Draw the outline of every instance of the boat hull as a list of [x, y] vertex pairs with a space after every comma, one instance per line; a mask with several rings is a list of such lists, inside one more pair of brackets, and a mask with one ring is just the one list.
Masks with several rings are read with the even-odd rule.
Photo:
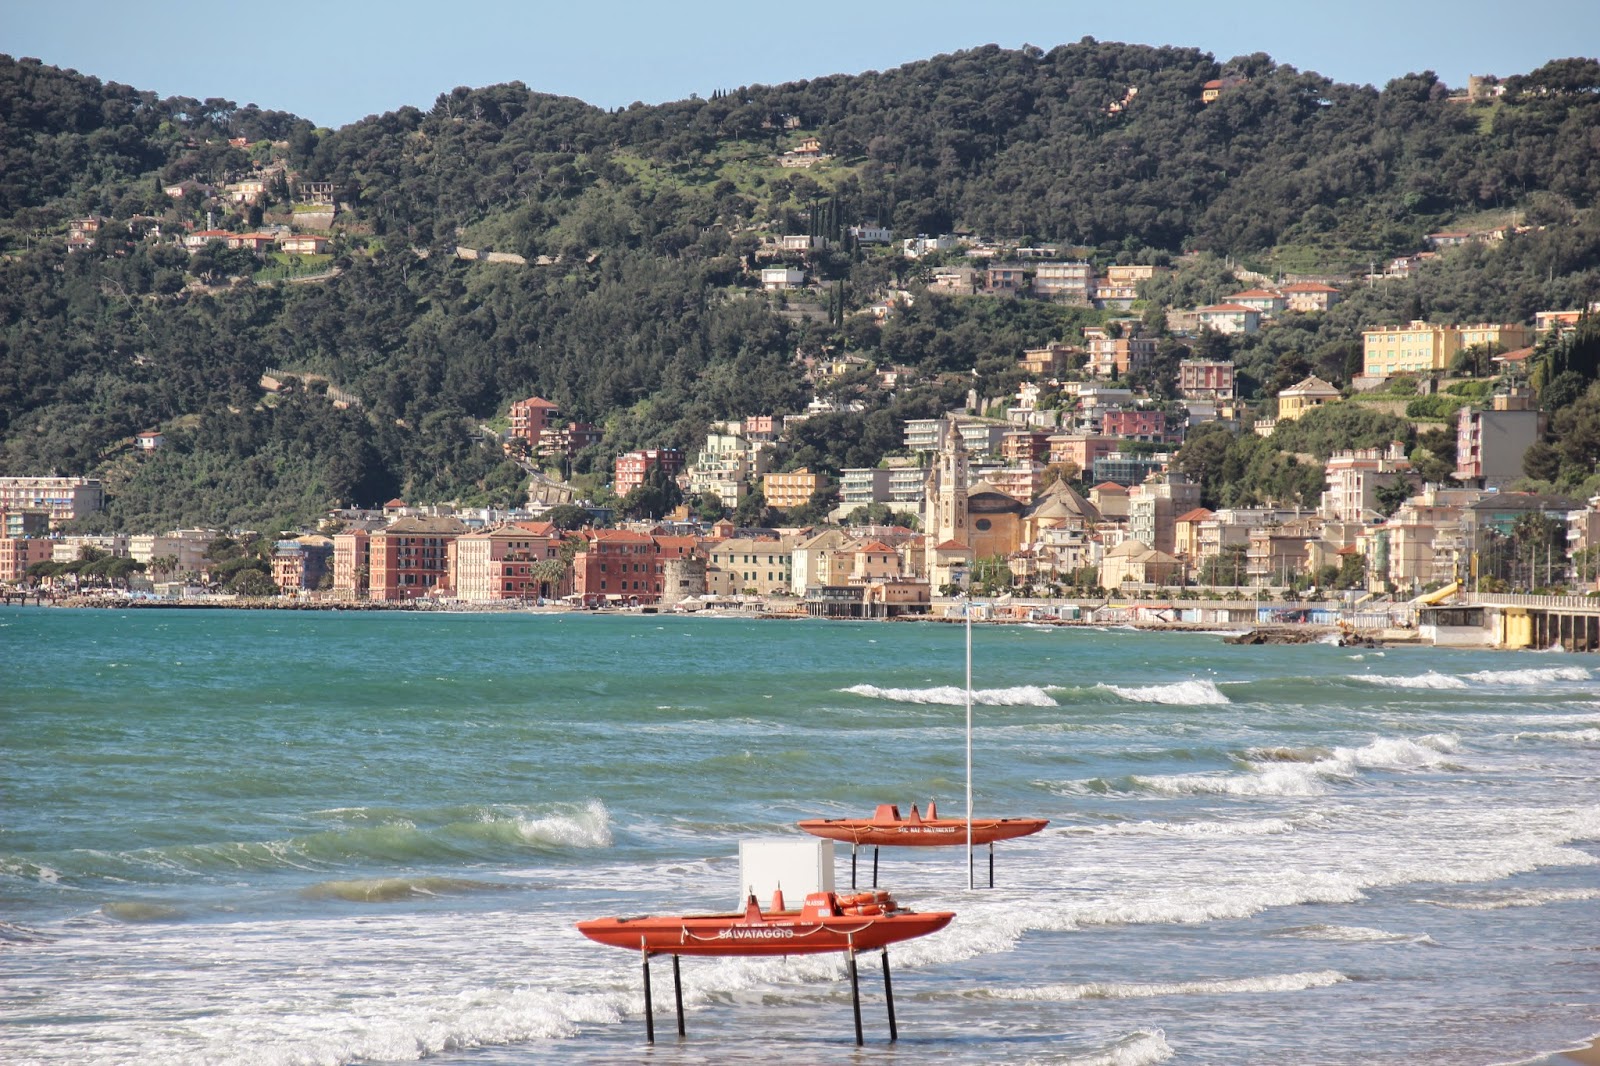
[[[864, 844], [883, 846], [958, 846], [968, 842], [967, 823], [965, 819], [932, 819], [886, 822], [875, 819], [810, 819], [797, 822], [798, 827], [809, 834], [859, 845]], [[971, 837], [973, 844], [985, 844], [1029, 835], [1041, 831], [1048, 823], [1048, 819], [1009, 818], [988, 820], [973, 819]]]
[[873, 949], [932, 933], [947, 926], [954, 916], [953, 912], [907, 912], [876, 916], [803, 917], [800, 912], [766, 913], [753, 920], [746, 914], [686, 916], [653, 916], [626, 918], [604, 918], [576, 923], [580, 933], [600, 943], [655, 954], [695, 956], [779, 956]]

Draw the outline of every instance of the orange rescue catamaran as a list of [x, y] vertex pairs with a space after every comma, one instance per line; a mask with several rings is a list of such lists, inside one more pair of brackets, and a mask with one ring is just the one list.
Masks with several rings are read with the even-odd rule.
[[865, 951], [937, 931], [953, 920], [953, 912], [914, 912], [898, 906], [887, 891], [850, 894], [811, 892], [799, 910], [784, 909], [781, 892], [776, 895], [773, 909], [762, 911], [753, 895], [742, 912], [724, 914], [617, 917], [578, 922], [577, 928], [586, 936], [601, 943], [658, 954], [706, 956], [762, 956], [808, 954], [850, 950]]
[[[947, 846], [967, 843], [968, 819], [939, 817], [935, 803], [930, 801], [927, 816], [922, 816], [914, 804], [908, 816], [902, 817], [897, 805], [879, 804], [871, 818], [857, 819], [811, 819], [799, 821], [797, 826], [809, 834], [859, 845], [866, 844], [886, 846]], [[974, 844], [986, 844], [1036, 833], [1048, 825], [1048, 818], [998, 818], [971, 820], [971, 839]]]
[[724, 914], [609, 917], [576, 923], [580, 933], [600, 943], [642, 952], [647, 1041], [654, 1043], [654, 1013], [651, 992], [650, 956], [660, 954], [672, 955], [674, 991], [679, 1037], [685, 1034], [679, 956], [768, 956], [846, 952], [851, 983], [857, 1045], [863, 1043], [857, 958], [858, 951], [881, 950], [891, 1042], [898, 1039], [887, 945], [942, 930], [954, 917], [954, 912], [916, 912], [900, 907], [886, 891], [844, 894], [827, 891], [810, 893], [799, 910], [786, 909], [781, 890], [775, 892], [770, 908], [763, 913], [754, 895], [749, 896], [744, 911]]

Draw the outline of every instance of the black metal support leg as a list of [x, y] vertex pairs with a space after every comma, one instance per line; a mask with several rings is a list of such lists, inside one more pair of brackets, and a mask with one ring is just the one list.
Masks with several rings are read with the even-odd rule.
[[655, 1039], [654, 1029], [650, 966], [648, 949], [642, 948], [643, 983], [647, 1042], [653, 1044]]
[[875, 890], [878, 886], [878, 873], [879, 845], [874, 845], [873, 871], [872, 886]]
[[994, 845], [992, 840], [988, 845], [989, 888], [994, 889]]
[[851, 868], [851, 888], [854, 890], [857, 886], [857, 862], [858, 844], [852, 843]]
[[847, 952], [848, 967], [851, 984], [855, 1029], [856, 1044], [860, 1046], [864, 1044], [856, 951], [852, 946]]
[[898, 1036], [897, 1025], [894, 1006], [890, 965], [886, 947], [882, 955], [883, 976], [887, 1006], [887, 1010], [890, 1038], [890, 1042], [897, 1042]]
[[672, 958], [673, 977], [678, 1034], [681, 1039], [686, 1035], [682, 993], [681, 986], [679, 956], [674, 954]]

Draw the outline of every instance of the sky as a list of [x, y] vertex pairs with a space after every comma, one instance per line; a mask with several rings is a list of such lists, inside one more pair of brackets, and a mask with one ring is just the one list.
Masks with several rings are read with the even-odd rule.
[[1379, 85], [1406, 73], [1432, 69], [1450, 86], [1465, 86], [1468, 74], [1522, 74], [1554, 58], [1600, 55], [1600, 0], [1337, 0], [1318, 4], [1271, 0], [1109, 2], [1105, 0], [872, 0], [775, 3], [723, 0], [465, 0], [454, 4], [413, 0], [323, 0], [318, 4], [227, 4], [212, 0], [168, 0], [151, 6], [122, 0], [0, 0], [0, 50], [168, 96], [216, 97], [294, 113], [331, 128], [407, 105], [428, 108], [441, 92], [517, 80], [537, 91], [573, 96], [606, 108], [708, 95], [714, 90], [876, 70], [980, 45], [1053, 47], [1083, 39], [1201, 48], [1221, 59], [1261, 51], [1284, 63], [1341, 81]]

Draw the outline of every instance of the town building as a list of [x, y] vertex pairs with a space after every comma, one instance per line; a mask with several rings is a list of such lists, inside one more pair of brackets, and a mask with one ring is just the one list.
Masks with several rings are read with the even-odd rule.
[[1227, 302], [1199, 308], [1195, 313], [1198, 327], [1212, 329], [1221, 334], [1253, 334], [1260, 329], [1261, 313], [1257, 308], [1236, 303]]
[[280, 540], [276, 543], [271, 561], [272, 581], [283, 594], [291, 594], [319, 589], [326, 577], [329, 581], [334, 544], [330, 538], [317, 535], [307, 535], [297, 538]]
[[765, 474], [762, 479], [762, 490], [768, 506], [785, 510], [808, 505], [818, 491], [828, 488], [827, 476], [810, 472], [806, 467], [794, 471]]
[[452, 594], [449, 544], [468, 530], [465, 524], [452, 517], [404, 517], [369, 535], [369, 598], [384, 601], [401, 601]]
[[552, 561], [560, 562], [561, 536], [557, 529], [546, 522], [527, 525], [507, 525], [495, 529], [464, 534], [450, 542], [455, 597], [466, 602], [529, 601], [557, 599], [564, 594], [564, 574], [553, 574]]
[[1307, 411], [1338, 400], [1342, 397], [1341, 390], [1313, 375], [1277, 394], [1278, 406], [1277, 421], [1296, 420]]
[[1039, 297], [1065, 303], [1088, 306], [1095, 298], [1095, 286], [1093, 268], [1088, 262], [1038, 262], [1033, 267], [1033, 293]]
[[710, 594], [721, 596], [786, 594], [791, 588], [793, 583], [792, 564], [796, 538], [763, 539], [739, 537], [724, 540], [711, 546], [708, 551], [707, 588]]
[[20, 537], [6, 536], [0, 538], [0, 583], [17, 583], [23, 580], [28, 568], [38, 563], [52, 562], [54, 544], [51, 540], [35, 537]]
[[1181, 395], [1188, 399], [1230, 400], [1234, 398], [1236, 386], [1235, 366], [1231, 361], [1219, 360], [1186, 359], [1179, 362], [1179, 390]]
[[1129, 533], [1137, 541], [1162, 553], [1170, 554], [1176, 551], [1176, 517], [1200, 506], [1200, 486], [1179, 473], [1171, 472], [1152, 476], [1130, 488], [1128, 495]]
[[1407, 325], [1385, 326], [1363, 331], [1363, 377], [1385, 379], [1399, 373], [1424, 374], [1447, 370], [1458, 353], [1464, 349], [1480, 345], [1491, 346], [1503, 351], [1530, 346], [1535, 340], [1535, 329], [1518, 324], [1435, 325], [1420, 320], [1414, 320]]
[[1286, 301], [1288, 311], [1304, 313], [1327, 311], [1341, 301], [1341, 293], [1336, 287], [1314, 282], [1302, 282], [1285, 286], [1280, 290]]
[[1056, 378], [1072, 368], [1074, 362], [1084, 356], [1083, 350], [1074, 346], [1061, 343], [1054, 343], [1042, 348], [1025, 350], [1019, 362], [1019, 366], [1030, 375], [1045, 378]]
[[1115, 331], [1107, 327], [1087, 327], [1082, 331], [1087, 355], [1086, 370], [1096, 378], [1108, 379], [1141, 372], [1146, 369], [1155, 355], [1157, 342], [1155, 338], [1142, 336], [1140, 324], [1132, 320], [1122, 320]]
[[1406, 457], [1401, 442], [1396, 441], [1386, 449], [1375, 448], [1340, 451], [1331, 456], [1325, 465], [1325, 488], [1317, 513], [1327, 521], [1364, 523], [1377, 517], [1377, 491], [1411, 476], [1411, 463]]
[[540, 444], [542, 435], [553, 425], [560, 415], [559, 405], [549, 400], [535, 396], [513, 403], [509, 409], [510, 435], [525, 442], [530, 451]]
[[52, 528], [100, 511], [104, 506], [104, 491], [100, 480], [70, 477], [24, 477], [0, 477], [0, 511], [8, 512], [29, 510], [42, 511], [49, 514]]
[[805, 280], [805, 271], [791, 267], [768, 267], [761, 270], [761, 282], [764, 290], [769, 291], [791, 290], [803, 287]]
[[624, 497], [631, 491], [644, 485], [651, 469], [659, 469], [666, 478], [674, 478], [683, 471], [684, 457], [680, 450], [673, 448], [654, 448], [631, 451], [618, 457], [614, 467], [614, 491], [617, 496]]
[[1224, 305], [1237, 305], [1256, 310], [1264, 320], [1284, 311], [1288, 308], [1288, 300], [1282, 293], [1268, 289], [1251, 289], [1229, 295], [1223, 300]]
[[1527, 450], [1543, 436], [1543, 414], [1537, 409], [1535, 398], [1522, 388], [1514, 388], [1495, 395], [1488, 410], [1465, 406], [1457, 414], [1457, 465], [1454, 477], [1462, 483], [1485, 489], [1503, 488], [1523, 476], [1523, 457]]

